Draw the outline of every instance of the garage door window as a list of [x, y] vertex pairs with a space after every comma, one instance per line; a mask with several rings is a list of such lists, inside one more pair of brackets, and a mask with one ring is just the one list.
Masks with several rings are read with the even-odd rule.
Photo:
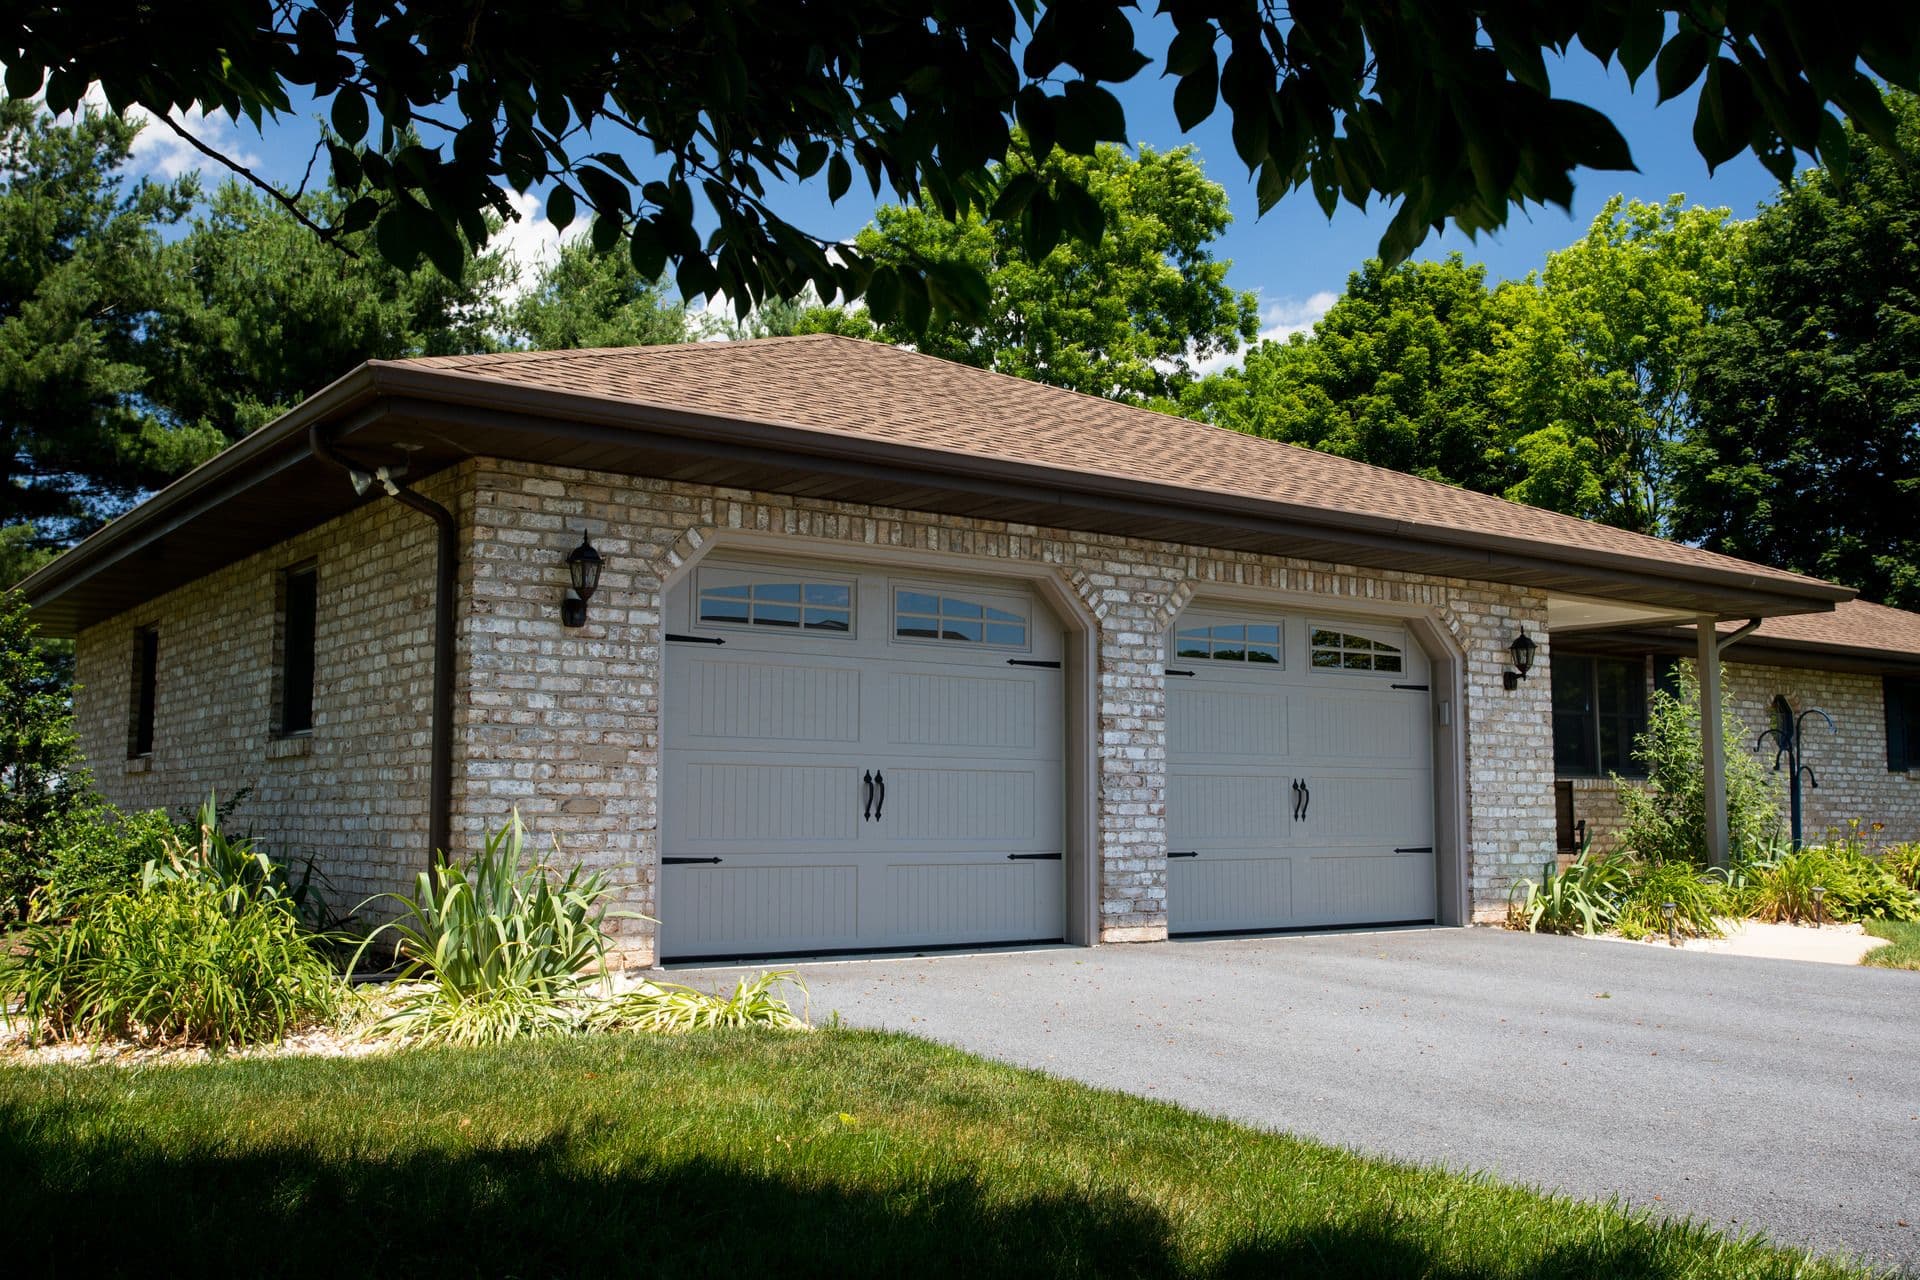
[[1314, 668], [1401, 674], [1404, 669], [1404, 657], [1402, 648], [1384, 641], [1341, 630], [1317, 627], [1311, 630], [1311, 664]]
[[1028, 644], [1028, 620], [1025, 614], [965, 597], [903, 587], [895, 591], [895, 635], [900, 639], [941, 641], [1025, 649]]
[[1282, 651], [1279, 624], [1234, 623], [1178, 628], [1175, 638], [1175, 653], [1178, 658], [1282, 665]]
[[852, 619], [851, 588], [843, 583], [795, 581], [754, 581], [704, 585], [699, 595], [699, 620], [704, 623], [765, 627], [843, 634], [850, 632]]

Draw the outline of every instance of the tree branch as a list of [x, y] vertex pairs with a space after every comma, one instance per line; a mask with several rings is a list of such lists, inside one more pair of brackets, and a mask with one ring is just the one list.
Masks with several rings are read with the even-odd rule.
[[283, 192], [248, 168], [205, 143], [191, 133], [168, 113], [152, 114], [196, 150], [216, 161], [266, 194], [282, 206], [292, 217], [349, 258], [357, 259], [359, 255], [341, 242], [335, 231], [319, 224], [300, 208], [297, 200]]

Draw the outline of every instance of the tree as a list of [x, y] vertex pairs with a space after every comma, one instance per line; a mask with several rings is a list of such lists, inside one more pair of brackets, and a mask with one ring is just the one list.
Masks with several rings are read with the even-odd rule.
[[[323, 141], [338, 185], [353, 194], [330, 223], [312, 219], [283, 191], [286, 208], [334, 236], [374, 226], [380, 253], [408, 269], [423, 255], [457, 278], [463, 247], [488, 240], [487, 213], [510, 216], [509, 193], [548, 184], [548, 217], [563, 226], [586, 210], [601, 249], [624, 240], [642, 279], [672, 266], [684, 297], [724, 291], [740, 310], [811, 284], [825, 302], [866, 294], [874, 319], [921, 328], [934, 309], [984, 316], [984, 281], [936, 262], [886, 266], [793, 227], [765, 203], [770, 184], [823, 177], [836, 200], [856, 179], [951, 218], [989, 210], [1020, 225], [1032, 258], [1044, 259], [1064, 232], [1091, 242], [1103, 228], [1098, 206], [1064, 169], [1013, 190], [989, 180], [1019, 122], [1039, 159], [1128, 139], [1121, 104], [1107, 88], [1150, 65], [1130, 16], [1135, 0], [983, 0], [815, 5], [759, 0], [703, 5], [450, 6], [345, 0], [269, 5], [250, 0], [29, 0], [0, 11], [0, 52], [9, 92], [70, 111], [95, 82], [115, 109], [223, 111], [255, 122], [324, 104], [335, 135]], [[1569, 203], [1575, 168], [1631, 168], [1625, 140], [1601, 113], [1553, 94], [1544, 53], [1581, 48], [1636, 80], [1651, 67], [1663, 100], [1700, 84], [1692, 138], [1711, 165], [1750, 150], [1784, 179], [1799, 152], [1835, 162], [1845, 147], [1840, 115], [1890, 147], [1894, 131], [1869, 72], [1905, 89], [1920, 87], [1920, 11], [1909, 5], [1840, 5], [1813, 11], [1795, 0], [1708, 6], [1676, 0], [1518, 0], [1497, 6], [1454, 0], [1405, 5], [1349, 0], [1277, 8], [1264, 0], [1162, 0], [1175, 33], [1162, 62], [1180, 127], [1191, 129], [1225, 103], [1238, 156], [1256, 174], [1262, 209], [1303, 186], [1328, 210], [1381, 197], [1401, 202], [1381, 242], [1386, 262], [1403, 261], [1432, 227], [1499, 228], [1515, 203]], [[656, 167], [644, 180], [613, 146], [629, 145]]]
[[1742, 255], [1735, 300], [1711, 332], [1694, 395], [1698, 424], [1680, 451], [1678, 533], [1715, 549], [1858, 586], [1867, 596], [1908, 608], [1920, 607], [1920, 527], [1912, 516], [1920, 499], [1920, 160], [1920, 98], [1896, 93], [1888, 101], [1899, 122], [1897, 148], [1885, 147], [1863, 131], [1849, 131], [1845, 163], [1799, 176], [1753, 223]]
[[1498, 319], [1481, 264], [1468, 264], [1457, 253], [1440, 262], [1418, 262], [1391, 268], [1374, 259], [1349, 278], [1346, 291], [1308, 335], [1295, 334], [1287, 343], [1263, 342], [1248, 352], [1242, 367], [1205, 378], [1182, 395], [1183, 412], [1225, 426], [1484, 491], [1501, 492], [1511, 477], [1500, 447], [1503, 429], [1495, 410]]
[[42, 879], [61, 824], [74, 811], [92, 806], [91, 786], [75, 736], [65, 682], [48, 662], [37, 643], [25, 601], [16, 592], [0, 593], [0, 922], [24, 915], [27, 896]]
[[195, 193], [191, 183], [130, 183], [117, 173], [137, 130], [116, 118], [87, 112], [69, 126], [55, 126], [29, 103], [0, 99], [0, 527], [32, 526], [5, 538], [11, 568], [29, 568], [41, 548], [69, 540], [217, 449], [225, 440], [213, 431], [178, 431], [145, 401], [150, 326], [167, 293], [161, 232], [183, 218]]
[[[1257, 335], [1258, 313], [1254, 295], [1234, 292], [1224, 281], [1230, 263], [1213, 258], [1210, 246], [1231, 221], [1225, 190], [1207, 179], [1189, 147], [1162, 154], [1143, 146], [1135, 160], [1116, 147], [1102, 146], [1090, 159], [1056, 155], [1043, 168], [1066, 169], [1098, 204], [1109, 232], [1095, 245], [1063, 242], [1036, 259], [1012, 223], [971, 214], [954, 223], [918, 207], [885, 206], [855, 240], [859, 253], [884, 266], [920, 261], [975, 270], [987, 281], [989, 304], [979, 321], [942, 311], [918, 332], [902, 318], [878, 323], [877, 335], [947, 359], [1081, 391], [1136, 400], [1170, 396], [1192, 378], [1195, 361], [1233, 351]], [[993, 174], [1002, 191], [1048, 181], [1019, 150]]]
[[[366, 232], [343, 238], [351, 257], [320, 243], [284, 208], [255, 191], [227, 181], [193, 218], [188, 233], [161, 254], [164, 287], [141, 358], [149, 375], [140, 397], [178, 432], [217, 433], [221, 444], [237, 440], [365, 360], [497, 350], [503, 321], [501, 295], [515, 268], [497, 251], [466, 258], [454, 279], [423, 265], [406, 272], [378, 257]], [[324, 190], [301, 199], [301, 208], [316, 220], [331, 216], [342, 201], [337, 193]]]
[[683, 303], [668, 300], [666, 281], [642, 278], [626, 254], [596, 251], [590, 244], [577, 240], [563, 243], [556, 258], [541, 269], [529, 289], [509, 311], [509, 335], [522, 345], [538, 350], [660, 344], [687, 341], [690, 323]]
[[[1634, 755], [1648, 769], [1645, 781], [1615, 779], [1622, 811], [1621, 844], [1648, 861], [1706, 863], [1708, 846], [1699, 685], [1692, 663], [1678, 666], [1673, 690], [1656, 690], [1651, 697], [1646, 730], [1635, 739]], [[1745, 747], [1750, 738], [1738, 718], [1731, 691], [1723, 687], [1720, 717], [1725, 742], [1725, 796], [1731, 852], [1745, 855], [1765, 846], [1779, 831], [1773, 781], [1760, 759]]]
[[1726, 209], [1691, 208], [1677, 195], [1658, 205], [1612, 198], [1581, 241], [1550, 256], [1542, 272], [1500, 290], [1504, 319], [1498, 404], [1514, 436], [1510, 447], [1519, 474], [1505, 492], [1510, 498], [1650, 534], [1665, 534], [1672, 522], [1672, 449], [1692, 423], [1694, 383], [1703, 335], [1731, 296], [1739, 234]]

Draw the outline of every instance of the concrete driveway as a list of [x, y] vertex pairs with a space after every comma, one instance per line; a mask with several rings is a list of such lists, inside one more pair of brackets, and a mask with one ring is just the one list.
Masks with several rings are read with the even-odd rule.
[[[1719, 1227], [1920, 1272], [1920, 974], [1679, 952], [1483, 930], [1420, 929], [801, 964], [816, 1018], [835, 1010], [854, 1025], [910, 1031], [1021, 1065], [1383, 1155], [1491, 1172], [1510, 1181], [1697, 1218]], [[679, 971], [674, 978], [716, 985], [732, 970]]]

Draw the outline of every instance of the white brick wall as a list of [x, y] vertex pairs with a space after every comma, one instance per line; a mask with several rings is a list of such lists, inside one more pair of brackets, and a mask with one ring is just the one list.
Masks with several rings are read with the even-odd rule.
[[[621, 885], [621, 910], [652, 913], [657, 857], [662, 583], [719, 536], [742, 530], [794, 540], [793, 548], [881, 546], [999, 561], [1048, 573], [1095, 618], [1096, 902], [1102, 941], [1150, 940], [1165, 937], [1165, 704], [1160, 635], [1195, 592], [1271, 593], [1357, 611], [1378, 604], [1427, 615], [1464, 657], [1463, 780], [1471, 909], [1476, 919], [1498, 918], [1512, 877], [1534, 873], [1554, 844], [1544, 599], [1526, 589], [1203, 548], [515, 463], [480, 461], [429, 480], [423, 491], [454, 506], [464, 524], [455, 727], [454, 845], [462, 849], [517, 805], [540, 842], [559, 841], [561, 862], [598, 866]], [[404, 886], [420, 862], [425, 819], [433, 532], [429, 521], [382, 501], [89, 630], [80, 639], [80, 712], [87, 748], [110, 798], [131, 805], [187, 803], [209, 786], [257, 788], [238, 820], [279, 852], [320, 852], [344, 899]], [[267, 735], [275, 573], [311, 555], [319, 557], [321, 611], [315, 729], [305, 754], [276, 759]], [[154, 619], [162, 629], [159, 734], [150, 772], [127, 773], [124, 760], [132, 628]], [[559, 624], [566, 556], [584, 526], [607, 561], [586, 627]], [[1501, 687], [1509, 640], [1522, 626], [1543, 643], [1537, 673], [1512, 693]], [[635, 919], [618, 925], [630, 961], [652, 958], [651, 925]]]

